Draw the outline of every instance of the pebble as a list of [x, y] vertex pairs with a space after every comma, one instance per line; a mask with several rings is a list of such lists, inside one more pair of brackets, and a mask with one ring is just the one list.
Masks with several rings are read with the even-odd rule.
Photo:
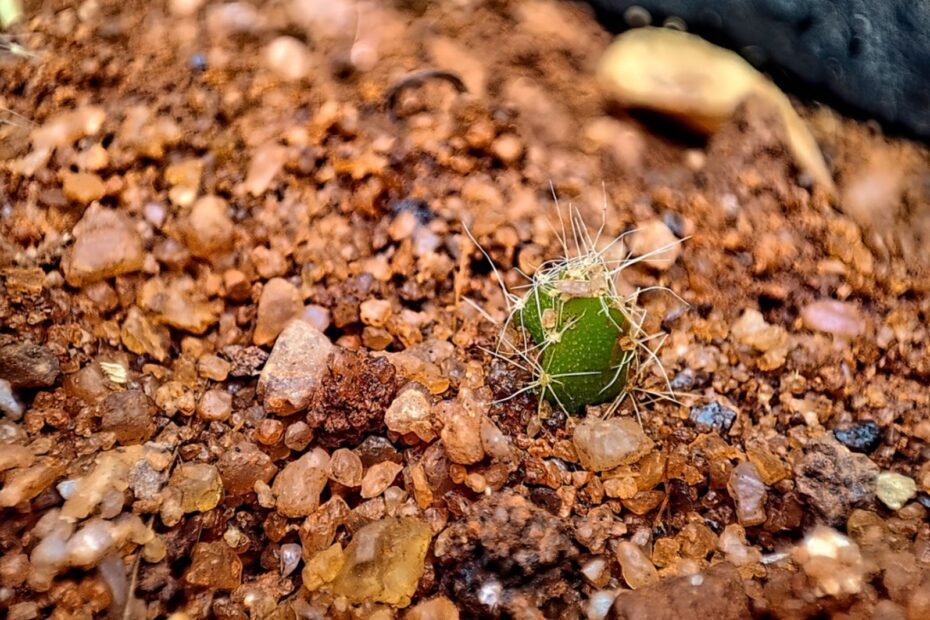
[[307, 423], [302, 421], [298, 421], [289, 425], [285, 431], [284, 440], [284, 445], [289, 449], [299, 452], [303, 451], [313, 438], [313, 431]]
[[424, 391], [415, 387], [409, 387], [401, 391], [385, 412], [385, 424], [389, 430], [402, 434], [414, 433], [424, 442], [432, 441], [436, 436], [432, 426], [431, 405], [430, 399]]
[[357, 531], [345, 551], [345, 563], [333, 582], [333, 592], [338, 596], [343, 596], [355, 603], [381, 603], [405, 608], [411, 601], [424, 570], [424, 563], [432, 536], [432, 530], [426, 522], [412, 517], [389, 517], [367, 524]]
[[737, 412], [730, 408], [716, 401], [700, 406], [691, 408], [689, 415], [690, 421], [702, 431], [715, 431], [722, 434], [728, 432], [737, 417]]
[[262, 52], [266, 66], [281, 78], [289, 81], [298, 80], [306, 76], [311, 66], [311, 57], [305, 45], [296, 38], [288, 36], [279, 36], [269, 43]]
[[223, 496], [223, 482], [216, 466], [202, 463], [182, 463], [174, 471], [169, 481], [169, 487], [179, 493], [180, 509], [184, 514], [195, 512], [205, 512], [213, 509], [218, 505]]
[[241, 496], [252, 492], [257, 480], [268, 484], [278, 471], [270, 457], [261, 450], [253, 442], [241, 442], [226, 450], [217, 461], [217, 466], [225, 491], [232, 496]]
[[490, 147], [493, 154], [505, 164], [510, 165], [516, 162], [522, 155], [524, 151], [523, 143], [518, 136], [510, 133], [506, 133], [495, 138]]
[[321, 494], [328, 481], [327, 471], [330, 457], [322, 448], [316, 448], [288, 464], [275, 478], [271, 488], [276, 498], [277, 512], [288, 517], [303, 517], [311, 514], [319, 507]]
[[235, 226], [228, 214], [228, 209], [226, 201], [217, 196], [210, 195], [202, 197], [195, 202], [189, 214], [180, 225], [185, 244], [192, 255], [202, 258], [210, 258], [231, 249], [235, 235]]
[[711, 567], [703, 573], [691, 574], [666, 579], [658, 584], [631, 592], [621, 592], [614, 604], [612, 617], [657, 620], [679, 620], [686, 618], [724, 620], [742, 620], [751, 617], [748, 598], [738, 571], [730, 563], [722, 562]]
[[361, 484], [361, 497], [366, 499], [376, 497], [380, 495], [392, 484], [394, 480], [403, 468], [403, 465], [390, 461], [384, 461], [370, 467], [363, 477]]
[[299, 317], [303, 311], [303, 304], [299, 290], [288, 281], [277, 276], [268, 281], [264, 286], [258, 303], [256, 327], [253, 336], [253, 343], [258, 346], [262, 346], [274, 342], [289, 322]]
[[188, 17], [196, 14], [205, 1], [206, 0], [169, 0], [169, 8], [172, 14], [179, 17]]
[[[44, 346], [25, 341], [10, 343], [0, 347], [0, 378], [14, 389], [24, 388], [49, 387], [55, 385], [61, 373], [58, 357]], [[15, 410], [18, 405], [11, 395], [4, 399], [8, 407]]]
[[0, 491], [0, 508], [12, 507], [22, 502], [30, 500], [51, 486], [59, 477], [63, 470], [62, 466], [56, 461], [49, 459], [45, 459], [27, 468], [19, 468], [6, 475], [3, 487]]
[[11, 383], [5, 379], [0, 379], [0, 412], [12, 420], [18, 420], [22, 417], [24, 410], [23, 406], [19, 401], [13, 391]]
[[132, 389], [119, 392], [110, 393], [100, 404], [101, 418], [101, 430], [115, 433], [118, 443], [125, 445], [143, 443], [152, 437], [156, 430], [154, 418], [157, 411], [156, 404], [142, 390]]
[[364, 467], [359, 456], [351, 450], [344, 448], [340, 448], [333, 452], [329, 464], [327, 472], [330, 479], [338, 483], [351, 488], [357, 487], [362, 484]]
[[633, 542], [627, 541], [621, 541], [616, 547], [616, 556], [621, 568], [622, 576], [629, 587], [634, 590], [657, 583], [659, 579], [658, 573], [651, 561], [641, 548]]
[[260, 375], [257, 389], [266, 411], [283, 415], [288, 415], [307, 408], [314, 391], [318, 388], [327, 369], [327, 360], [334, 347], [325, 335], [304, 321], [292, 321], [279, 335]]
[[210, 389], [203, 394], [198, 402], [196, 411], [199, 416], [206, 421], [211, 422], [222, 422], [228, 420], [232, 412], [232, 395], [221, 389]]
[[573, 441], [581, 464], [590, 471], [605, 471], [623, 465], [634, 464], [653, 448], [654, 443], [645, 434], [636, 420], [626, 417], [613, 417], [606, 420], [588, 416], [575, 427]]
[[228, 377], [231, 366], [229, 362], [214, 354], [207, 354], [202, 356], [198, 359], [197, 368], [198, 374], [202, 377], [219, 382], [225, 381]]
[[459, 620], [460, 615], [458, 609], [450, 599], [444, 596], [438, 596], [438, 597], [421, 602], [413, 607], [403, 616], [404, 620]]
[[881, 441], [881, 430], [877, 423], [871, 420], [866, 420], [859, 422], [851, 423], [840, 426], [834, 429], [833, 433], [837, 440], [852, 451], [865, 453], [869, 453], [875, 450], [879, 445]]
[[[283, 168], [288, 158], [288, 149], [278, 144], [270, 143], [261, 146], [253, 153], [243, 187], [250, 194], [254, 196], [260, 196], [267, 190]], [[296, 79], [301, 76], [297, 77], [287, 79]]]
[[334, 579], [339, 573], [345, 562], [345, 555], [341, 544], [336, 542], [329, 547], [315, 554], [306, 562], [302, 572], [303, 585], [308, 591], [313, 592]]
[[319, 332], [325, 332], [330, 326], [332, 321], [330, 310], [320, 305], [310, 304], [305, 306], [299, 318], [315, 327]]
[[719, 550], [725, 554], [727, 560], [738, 567], [759, 563], [763, 557], [760, 550], [747, 544], [745, 532], [743, 526], [736, 524], [729, 524], [724, 530], [720, 537], [718, 545]]
[[758, 469], [753, 463], [747, 461], [739, 464], [732, 471], [726, 487], [736, 506], [737, 517], [741, 525], [745, 527], [763, 524], [767, 517], [765, 510], [765, 504], [767, 497], [766, 485], [762, 482]]
[[796, 487], [801, 496], [829, 523], [839, 525], [843, 524], [852, 509], [869, 505], [874, 498], [875, 482], [880, 468], [866, 456], [851, 452], [829, 435], [819, 440], [809, 443], [805, 448], [803, 455], [794, 465]]
[[194, 547], [191, 556], [191, 564], [184, 576], [184, 580], [189, 584], [214, 590], [232, 591], [239, 587], [241, 580], [243, 564], [237, 554], [223, 541], [197, 543]]
[[892, 510], [899, 510], [911, 499], [917, 495], [917, 486], [915, 482], [912, 478], [893, 472], [882, 472], [877, 476], [876, 483], [876, 497]]
[[63, 193], [71, 201], [84, 205], [88, 205], [92, 202], [99, 200], [105, 195], [106, 189], [102, 179], [97, 175], [92, 173], [84, 172], [73, 173], [69, 172], [64, 172]]
[[465, 465], [477, 463], [484, 458], [484, 451], [481, 439], [481, 415], [476, 412], [465, 407], [457, 401], [443, 401], [436, 406], [437, 417], [443, 424], [440, 436], [444, 448], [450, 460], [454, 463]]
[[834, 529], [818, 524], [792, 552], [792, 557], [813, 582], [818, 594], [834, 596], [859, 593], [864, 586], [867, 567], [864, 562], [857, 544]]
[[131, 221], [119, 212], [91, 207], [74, 228], [75, 243], [66, 251], [62, 258], [62, 270], [69, 285], [79, 287], [119, 275], [136, 272], [142, 268], [145, 257], [142, 239]]
[[393, 310], [390, 302], [386, 300], [370, 299], [360, 303], [360, 316], [363, 323], [376, 327], [383, 327], [391, 316]]
[[658, 271], [665, 271], [672, 267], [681, 254], [682, 250], [682, 244], [669, 227], [659, 219], [652, 219], [641, 224], [628, 237], [628, 246], [633, 256], [638, 257], [649, 256], [643, 260], [644, 264]]
[[31, 449], [25, 446], [13, 444], [5, 444], [0, 452], [0, 473], [15, 468], [26, 468], [33, 464], [35, 457]]
[[845, 338], [855, 338], [863, 334], [866, 329], [865, 321], [859, 310], [854, 304], [830, 299], [825, 299], [808, 304], [801, 311], [801, 317], [805, 327], [814, 331], [818, 331]]
[[129, 350], [139, 355], [147, 354], [160, 362], [166, 361], [171, 345], [171, 335], [167, 327], [155, 324], [147, 318], [143, 312], [136, 306], [130, 306], [120, 331], [120, 339], [124, 346]]
[[749, 308], [744, 311], [731, 327], [731, 334], [735, 340], [741, 344], [751, 347], [763, 354], [758, 363], [761, 370], [774, 370], [784, 365], [791, 346], [791, 341], [788, 333], [783, 327], [767, 323], [761, 313], [757, 309]]

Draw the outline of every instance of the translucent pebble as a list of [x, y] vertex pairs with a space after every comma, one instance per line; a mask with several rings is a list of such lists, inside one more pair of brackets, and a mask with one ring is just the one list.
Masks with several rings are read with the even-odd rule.
[[409, 610], [404, 616], [404, 620], [458, 620], [460, 616], [458, 609], [453, 602], [443, 595], [432, 599], [420, 602]]
[[367, 325], [378, 327], [382, 327], [386, 324], [392, 313], [392, 307], [390, 302], [386, 300], [374, 299], [370, 299], [360, 303], [360, 316], [363, 323]]
[[748, 461], [739, 464], [733, 469], [728, 482], [727, 488], [736, 505], [737, 517], [741, 525], [746, 526], [760, 525], [766, 521], [765, 503], [767, 498], [767, 493], [765, 485], [762, 481], [755, 465]]
[[35, 457], [32, 451], [28, 447], [21, 445], [11, 444], [0, 447], [0, 473], [10, 469], [29, 467], [35, 461]]
[[286, 36], [279, 36], [265, 47], [263, 54], [266, 66], [283, 79], [293, 81], [304, 77], [310, 69], [311, 61], [309, 52], [304, 44], [292, 37]]
[[651, 585], [659, 581], [659, 576], [655, 567], [640, 547], [629, 541], [622, 541], [617, 545], [616, 556], [621, 567], [622, 576], [629, 587], [634, 590], [644, 586]]
[[191, 585], [213, 589], [230, 591], [236, 589], [240, 584], [243, 565], [237, 554], [223, 541], [216, 541], [207, 543], [197, 543], [194, 547], [191, 557], [191, 564], [184, 576], [184, 580]]
[[863, 589], [867, 567], [855, 542], [831, 528], [824, 526], [816, 526], [792, 552], [792, 557], [801, 567], [815, 585], [818, 593], [833, 596], [844, 594], [857, 594]]
[[436, 412], [443, 425], [440, 435], [444, 447], [449, 458], [452, 462], [466, 465], [476, 463], [484, 458], [484, 451], [481, 439], [481, 424], [482, 416], [476, 412], [469, 410], [457, 401], [442, 401], [437, 407]]
[[205, 512], [216, 507], [223, 496], [223, 485], [219, 472], [214, 465], [199, 463], [183, 463], [176, 468], [169, 481], [169, 486], [179, 494], [180, 509], [183, 513], [200, 512]]
[[325, 487], [328, 478], [327, 473], [329, 462], [329, 455], [320, 448], [316, 448], [290, 463], [276, 476], [272, 486], [272, 490], [276, 498], [276, 505], [279, 513], [288, 517], [300, 517], [309, 515], [315, 511], [319, 505], [320, 495]]
[[279, 550], [280, 562], [280, 573], [282, 577], [288, 576], [297, 568], [302, 556], [302, 550], [299, 544], [292, 543], [282, 544]]
[[67, 560], [69, 566], [88, 567], [95, 566], [108, 552], [114, 544], [114, 536], [113, 527], [109, 522], [99, 518], [92, 518], [85, 523], [69, 540], [66, 546]]
[[367, 524], [356, 532], [345, 552], [345, 563], [333, 583], [333, 591], [338, 596], [343, 596], [356, 603], [372, 602], [404, 607], [409, 605], [423, 571], [425, 558], [432, 536], [432, 531], [427, 523], [419, 519], [407, 517], [397, 518], [390, 517]]
[[645, 434], [639, 424], [633, 418], [619, 417], [604, 419], [589, 417], [583, 420], [574, 428], [573, 441], [581, 464], [587, 469], [593, 471], [605, 471], [619, 466], [635, 463], [651, 450], [654, 444]]
[[361, 460], [357, 454], [351, 450], [345, 448], [341, 448], [334, 451], [329, 462], [328, 471], [329, 478], [347, 487], [356, 487], [362, 484], [363, 470], [363, 466]]
[[680, 241], [662, 220], [654, 219], [642, 223], [627, 237], [630, 250], [634, 256], [643, 257], [646, 265], [659, 271], [668, 270], [675, 262], [682, 252], [682, 245]]
[[202, 355], [198, 360], [197, 368], [199, 376], [219, 382], [225, 381], [228, 376], [231, 367], [230, 363], [216, 355], [212, 354]]
[[810, 303], [801, 310], [801, 318], [808, 329], [824, 332], [845, 338], [854, 338], [865, 332], [866, 327], [865, 322], [858, 308], [850, 302], [844, 302], [830, 299], [826, 299]]
[[228, 214], [228, 208], [226, 202], [221, 197], [211, 195], [202, 197], [195, 202], [188, 216], [181, 224], [181, 230], [185, 244], [193, 256], [208, 258], [232, 248], [235, 232], [234, 224]]
[[142, 239], [131, 221], [120, 212], [107, 210], [95, 205], [90, 208], [74, 228], [75, 243], [71, 246], [62, 258], [62, 267], [66, 280], [70, 285], [78, 287], [119, 275], [135, 272], [142, 268], [145, 256]]
[[588, 601], [586, 608], [586, 616], [588, 620], [602, 620], [607, 617], [615, 600], [617, 595], [615, 591], [609, 590], [600, 590], [593, 593]]
[[270, 279], [264, 286], [258, 304], [256, 326], [253, 336], [253, 344], [262, 346], [273, 342], [289, 323], [300, 316], [303, 311], [303, 304], [299, 290], [288, 281], [279, 277]]
[[342, 545], [338, 542], [312, 556], [306, 563], [302, 572], [303, 585], [308, 591], [312, 592], [318, 589], [323, 585], [331, 582], [339, 573], [343, 566], [345, 559]]
[[197, 413], [202, 420], [209, 421], [214, 421], [221, 422], [229, 419], [232, 412], [232, 395], [221, 389], [212, 389], [206, 391], [201, 397], [197, 405]]
[[741, 525], [735, 524], [729, 524], [720, 536], [718, 547], [725, 555], [727, 560], [737, 567], [757, 563], [761, 560], [761, 552], [754, 547], [747, 545], [745, 535], [745, 531]]
[[508, 437], [487, 417], [483, 417], [481, 424], [481, 439], [484, 450], [494, 460], [500, 462], [510, 462], [513, 458], [513, 453], [511, 443]]
[[403, 465], [390, 461], [387, 461], [373, 465], [369, 468], [361, 482], [361, 498], [368, 498], [376, 497], [382, 493], [393, 482], [397, 475], [403, 469]]
[[53, 484], [63, 470], [62, 465], [53, 459], [44, 459], [30, 467], [17, 469], [8, 474], [5, 479], [3, 488], [0, 492], [0, 507], [12, 507], [22, 502], [33, 498]]
[[422, 390], [415, 387], [408, 387], [400, 392], [385, 412], [385, 423], [389, 430], [402, 434], [415, 433], [422, 441], [431, 441], [436, 437], [432, 427], [431, 402], [427, 394]]

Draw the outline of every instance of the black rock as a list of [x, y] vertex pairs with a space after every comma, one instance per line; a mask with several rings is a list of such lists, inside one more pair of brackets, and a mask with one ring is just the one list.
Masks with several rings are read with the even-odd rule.
[[701, 430], [713, 430], [719, 433], [724, 433], [728, 431], [733, 424], [737, 416], [737, 412], [723, 405], [716, 401], [713, 401], [707, 404], [697, 407], [693, 407], [690, 411], [689, 419]]
[[768, 72], [783, 86], [805, 97], [824, 97], [830, 102], [846, 104], [893, 127], [899, 127], [924, 138], [930, 138], [930, 25], [930, 3], [910, 0], [709, 0], [698, 2], [691, 0], [588, 0], [604, 25], [615, 33], [648, 20], [654, 25], [660, 25], [671, 16], [684, 21], [688, 29], [720, 45], [739, 51], [762, 70]]
[[835, 428], [833, 432], [838, 441], [853, 451], [866, 453], [871, 452], [879, 446], [881, 439], [881, 430], [875, 422], [870, 420], [852, 423]]

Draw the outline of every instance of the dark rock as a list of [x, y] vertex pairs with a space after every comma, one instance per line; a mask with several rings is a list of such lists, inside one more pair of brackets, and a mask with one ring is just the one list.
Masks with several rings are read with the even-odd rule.
[[266, 351], [256, 346], [229, 345], [223, 349], [224, 355], [229, 359], [231, 366], [228, 374], [234, 378], [258, 376], [269, 355]]
[[0, 378], [7, 380], [15, 388], [48, 387], [54, 385], [60, 375], [60, 368], [58, 358], [46, 347], [29, 342], [13, 342], [0, 347]]
[[[578, 581], [579, 572], [575, 562], [579, 550], [572, 541], [566, 521], [535, 505], [523, 496], [506, 491], [486, 496], [468, 507], [465, 518], [452, 524], [436, 538], [434, 554], [443, 568], [441, 585], [458, 604], [465, 617], [561, 617], [570, 606], [578, 604], [581, 585]], [[544, 608], [549, 612], [544, 615], [538, 611]]]
[[693, 407], [690, 411], [689, 418], [693, 424], [703, 431], [713, 430], [719, 433], [724, 433], [728, 431], [736, 419], [737, 412], [723, 405], [716, 401], [713, 401], [707, 404], [697, 407]]
[[115, 433], [118, 442], [124, 445], [142, 443], [151, 438], [156, 429], [154, 419], [157, 412], [157, 408], [153, 401], [141, 390], [134, 389], [109, 394], [100, 404], [101, 420], [101, 430]]
[[384, 427], [384, 413], [393, 400], [397, 390], [396, 369], [384, 358], [338, 348], [330, 357], [328, 371], [323, 377], [321, 386], [313, 394], [307, 416], [307, 422], [310, 427], [317, 430], [319, 443], [326, 448], [356, 446], [365, 435], [382, 431]]
[[657, 584], [632, 591], [622, 591], [613, 605], [613, 618], [620, 620], [680, 620], [684, 618], [712, 618], [716, 620], [739, 620], [751, 617], [747, 596], [738, 572], [733, 565], [722, 561], [700, 574], [666, 579]]
[[869, 420], [848, 424], [838, 427], [833, 431], [836, 438], [844, 445], [853, 451], [866, 453], [871, 452], [877, 448], [881, 441], [881, 430], [876, 422]]
[[807, 445], [803, 455], [795, 465], [796, 487], [800, 495], [831, 525], [839, 526], [844, 524], [847, 516], [854, 508], [868, 506], [873, 502], [875, 481], [880, 468], [865, 455], [853, 453], [829, 435], [822, 439]]
[[930, 74], [926, 70], [930, 52], [930, 4], [908, 0], [837, 0], [829, 2], [809, 2], [798, 0], [712, 0], [704, 3], [685, 0], [588, 0], [605, 26], [618, 32], [630, 26], [623, 14], [634, 4], [649, 11], [653, 25], [660, 25], [669, 16], [682, 18], [689, 30], [719, 44], [742, 52], [752, 62], [788, 87], [803, 85], [802, 95], [828, 98], [849, 105], [892, 126], [901, 127], [925, 138], [930, 137]]

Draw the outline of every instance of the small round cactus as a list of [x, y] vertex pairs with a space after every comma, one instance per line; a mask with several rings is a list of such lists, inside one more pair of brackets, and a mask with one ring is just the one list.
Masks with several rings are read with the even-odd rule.
[[[578, 255], [568, 255], [540, 266], [530, 280], [529, 290], [521, 299], [504, 290], [511, 306], [508, 325], [517, 329], [516, 339], [504, 329], [498, 350], [509, 350], [518, 360], [511, 363], [533, 373], [533, 382], [519, 391], [536, 390], [544, 400], [570, 414], [580, 413], [586, 406], [608, 403], [618, 405], [629, 393], [638, 392], [663, 397], [662, 393], [644, 388], [640, 383], [644, 376], [643, 370], [658, 359], [653, 348], [647, 344], [656, 337], [642, 330], [646, 312], [636, 304], [638, 292], [628, 297], [620, 296], [615, 285], [615, 279], [624, 268], [649, 256], [616, 260], [606, 258], [607, 249], [596, 249], [597, 241], [578, 231], [584, 224], [572, 213], [573, 238], [579, 247]], [[616, 249], [617, 239], [606, 247]]]

